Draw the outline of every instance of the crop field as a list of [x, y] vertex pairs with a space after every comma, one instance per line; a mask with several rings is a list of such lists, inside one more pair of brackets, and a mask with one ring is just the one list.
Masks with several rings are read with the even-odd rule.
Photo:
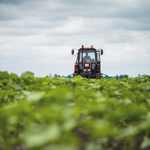
[[58, 78], [46, 76], [41, 78], [35, 77], [33, 73], [29, 72], [22, 73], [20, 77], [13, 73], [9, 74], [6, 72], [0, 72], [0, 150], [149, 150], [150, 148], [150, 75], [142, 78], [138, 77], [118, 80], [114, 79], [88, 79], [78, 76], [72, 79], [68, 79], [63, 77]]

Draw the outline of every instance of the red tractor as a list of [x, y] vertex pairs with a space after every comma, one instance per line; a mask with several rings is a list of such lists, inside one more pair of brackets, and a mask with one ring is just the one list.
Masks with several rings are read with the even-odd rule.
[[[93, 46], [89, 47], [85, 47], [82, 45], [83, 46], [79, 49], [78, 49], [76, 62], [75, 63], [73, 77], [79, 75], [83, 76], [81, 77], [91, 78], [95, 78], [100, 79], [101, 77], [101, 63], [100, 56], [103, 55], [103, 51], [102, 49], [96, 50], [98, 49], [93, 48]], [[74, 55], [74, 48], [72, 51], [72, 55]]]

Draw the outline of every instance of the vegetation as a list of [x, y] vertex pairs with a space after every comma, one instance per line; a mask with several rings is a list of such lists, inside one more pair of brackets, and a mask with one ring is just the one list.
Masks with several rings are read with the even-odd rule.
[[34, 74], [30, 72], [25, 72], [19, 78], [16, 74], [4, 72], [0, 72], [0, 150], [50, 150], [48, 149], [57, 150], [130, 150], [150, 149], [150, 76], [144, 76], [143, 78], [135, 77], [137, 78], [119, 79], [120, 80], [112, 79], [88, 79], [78, 76], [72, 79], [62, 78], [53, 78], [49, 76], [42, 78], [34, 77]]
[[59, 76], [55, 73], [54, 76], [55, 77]]
[[129, 76], [125, 74], [126, 75], [121, 75], [118, 77], [122, 79], [125, 78], [129, 78]]

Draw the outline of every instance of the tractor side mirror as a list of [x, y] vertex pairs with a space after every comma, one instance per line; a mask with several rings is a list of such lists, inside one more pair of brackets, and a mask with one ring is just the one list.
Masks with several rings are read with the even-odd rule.
[[101, 55], [103, 55], [103, 49], [101, 49]]
[[71, 54], [74, 55], [74, 50], [72, 50]]

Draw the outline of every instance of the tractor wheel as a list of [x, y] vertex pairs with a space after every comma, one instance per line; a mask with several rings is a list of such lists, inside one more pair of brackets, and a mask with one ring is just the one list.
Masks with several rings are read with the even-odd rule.
[[96, 79], [101, 79], [101, 73], [96, 73]]
[[73, 73], [73, 77], [77, 76], [79, 74], [77, 73]]

